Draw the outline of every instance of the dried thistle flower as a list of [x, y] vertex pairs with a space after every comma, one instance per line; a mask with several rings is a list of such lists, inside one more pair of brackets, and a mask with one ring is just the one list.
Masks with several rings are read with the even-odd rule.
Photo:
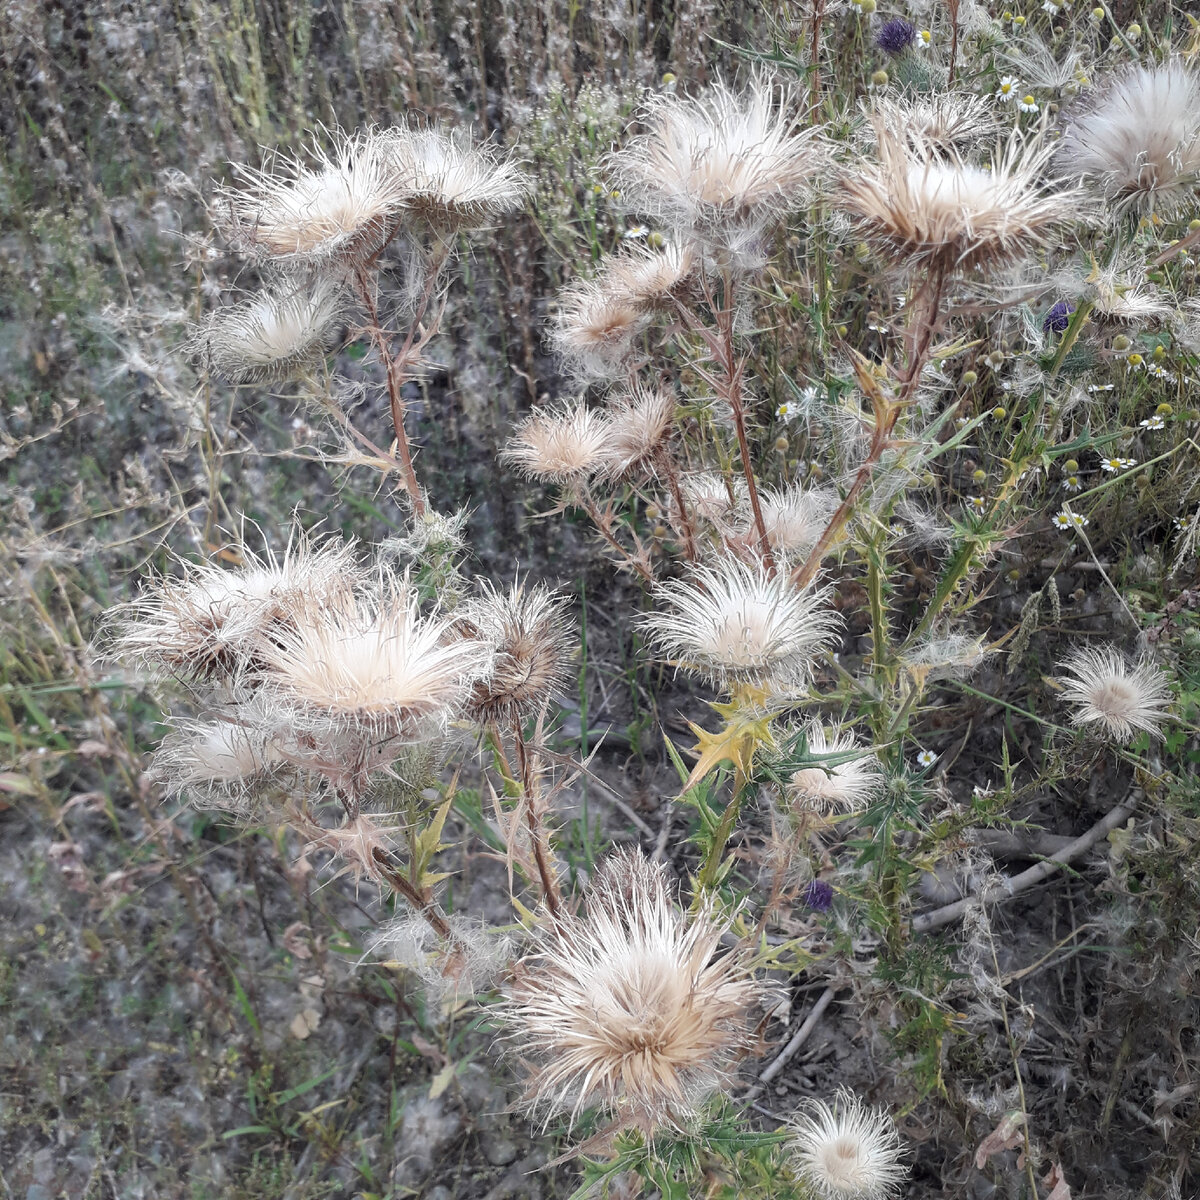
[[662, 653], [678, 664], [701, 674], [717, 685], [746, 684], [802, 685], [811, 675], [815, 661], [830, 648], [841, 620], [828, 603], [827, 589], [796, 589], [785, 575], [770, 576], [763, 567], [749, 566], [733, 558], [723, 558], [714, 565], [693, 568], [685, 578], [666, 582], [655, 589], [656, 598], [668, 607], [647, 617], [642, 625]]
[[816, 544], [838, 505], [837, 496], [829, 489], [805, 488], [798, 484], [792, 484], [780, 489], [763, 489], [760, 493], [760, 506], [768, 539], [773, 549], [781, 552], [784, 559], [805, 553]]
[[675, 426], [676, 401], [673, 392], [664, 387], [654, 387], [638, 383], [621, 395], [609, 408], [607, 476], [618, 479], [637, 474], [653, 473], [667, 452]]
[[[865, 752], [858, 756], [825, 765], [801, 768], [792, 774], [787, 787], [788, 798], [799, 808], [824, 812], [849, 812], [864, 807], [882, 788], [885, 781], [878, 761], [873, 753]], [[816, 721], [806, 728], [807, 751], [815, 757], [843, 755], [863, 748], [852, 733], [838, 729], [826, 730]]]
[[280, 767], [282, 756], [268, 733], [252, 724], [241, 724], [236, 719], [177, 722], [175, 730], [164, 738], [155, 752], [149, 775], [164, 786], [167, 796], [186, 792], [197, 807], [222, 809], [237, 813], [246, 812], [250, 795], [267, 781], [268, 774]]
[[1146, 659], [1132, 665], [1119, 650], [1110, 646], [1101, 648], [1083, 647], [1074, 651], [1058, 667], [1066, 674], [1058, 680], [1063, 686], [1062, 699], [1077, 706], [1072, 717], [1073, 723], [1080, 727], [1097, 726], [1103, 736], [1119, 742], [1130, 742], [1140, 729], [1155, 737], [1161, 737], [1160, 727], [1167, 718], [1171, 695], [1165, 674], [1154, 664]]
[[981, 97], [972, 93], [946, 92], [908, 97], [880, 97], [875, 102], [874, 110], [880, 122], [895, 136], [908, 139], [911, 145], [919, 151], [923, 148], [943, 154], [964, 152], [994, 134], [996, 129], [996, 116], [993, 108]]
[[1192, 201], [1200, 175], [1200, 74], [1177, 58], [1156, 67], [1136, 66], [1119, 73], [1098, 90], [1088, 106], [1076, 115], [1063, 134], [1055, 160], [1058, 171], [1065, 177], [1082, 177], [1097, 186], [1106, 199], [1143, 211], [1157, 210], [1171, 212]]
[[428, 720], [441, 721], [458, 712], [470, 696], [476, 683], [490, 674], [493, 653], [488, 645], [453, 637], [449, 619], [420, 615], [415, 594], [403, 584], [384, 579], [376, 592], [319, 609], [311, 608], [293, 626], [280, 630], [260, 651], [267, 670], [262, 683], [288, 711], [286, 721], [322, 732], [347, 732], [382, 739], [420, 734]]
[[519, 208], [530, 189], [530, 181], [513, 160], [499, 157], [491, 147], [472, 144], [468, 135], [434, 129], [392, 129], [385, 134], [394, 168], [404, 186], [403, 207], [436, 229], [446, 231], [480, 226], [492, 219]]
[[648, 318], [645, 305], [604, 286], [602, 280], [583, 280], [571, 284], [559, 293], [558, 306], [550, 336], [552, 346], [571, 368], [587, 378], [604, 379], [620, 374], [633, 349], [635, 339], [647, 325]]
[[294, 529], [282, 559], [267, 549], [261, 557], [243, 548], [243, 566], [233, 571], [211, 562], [185, 566], [183, 579], [156, 577], [144, 582], [138, 598], [109, 612], [110, 654], [162, 673], [194, 679], [232, 678], [258, 662], [260, 651], [275, 633], [291, 627], [305, 609], [343, 603], [363, 579], [353, 544], [334, 538], [318, 539]]
[[666, 869], [635, 852], [617, 852], [600, 866], [591, 884], [585, 916], [565, 916], [541, 936], [539, 949], [518, 963], [503, 1014], [515, 1050], [531, 1061], [527, 1100], [532, 1110], [575, 1117], [594, 1104], [618, 1122], [649, 1132], [661, 1127], [683, 1128], [696, 1118], [705, 1099], [726, 1081], [731, 1064], [748, 1045], [747, 1012], [761, 993], [740, 953], [719, 954], [721, 937], [729, 925], [709, 904], [685, 915], [669, 894]]
[[802, 204], [826, 158], [817, 130], [803, 126], [790, 92], [759, 78], [740, 94], [719, 83], [693, 99], [665, 93], [654, 98], [643, 118], [647, 130], [608, 158], [610, 175], [632, 209], [654, 215], [677, 228], [723, 242], [729, 233], [764, 226]]
[[727, 527], [735, 516], [744, 499], [745, 485], [740, 479], [734, 482], [732, 494], [724, 476], [714, 473], [702, 473], [685, 476], [682, 481], [682, 488], [688, 508], [697, 517], [721, 528]]
[[670, 241], [660, 249], [639, 246], [605, 260], [598, 285], [618, 300], [642, 308], [664, 307], [685, 293], [694, 280], [698, 263], [698, 256], [694, 243]]
[[501, 458], [527, 477], [565, 485], [579, 485], [597, 473], [606, 470], [609, 462], [609, 419], [606, 414], [590, 409], [581, 401], [569, 401], [561, 405], [543, 408], [528, 416], [517, 428], [502, 452]]
[[801, 1177], [824, 1200], [878, 1200], [896, 1192], [908, 1173], [901, 1161], [902, 1153], [893, 1121], [883, 1110], [867, 1108], [857, 1096], [845, 1089], [840, 1089], [832, 1105], [814, 1100], [792, 1123], [792, 1156]]
[[243, 186], [239, 189], [223, 188], [218, 191], [218, 216], [235, 242], [264, 257], [312, 267], [356, 267], [381, 250], [394, 233], [406, 193], [403, 180], [393, 163], [391, 134], [368, 130], [349, 135], [336, 129], [328, 135], [328, 148], [315, 139], [310, 150], [315, 166], [277, 154], [263, 171], [241, 166], [235, 168]]
[[458, 624], [461, 631], [494, 646], [495, 656], [492, 674], [476, 683], [467, 713], [481, 724], [497, 720], [520, 721], [540, 713], [550, 699], [568, 684], [577, 641], [575, 628], [567, 613], [569, 599], [542, 586], [531, 587], [516, 581], [506, 592], [484, 582], [481, 596], [468, 605]]
[[961, 633], [945, 632], [924, 639], [903, 652], [901, 656], [906, 668], [923, 679], [938, 678], [965, 678], [977, 668], [989, 652], [980, 638]]
[[241, 384], [286, 381], [309, 373], [323, 361], [336, 326], [344, 311], [344, 295], [336, 280], [323, 279], [310, 283], [293, 282], [272, 287], [246, 301], [214, 312], [206, 323], [194, 332], [189, 342], [192, 353], [230, 383]]
[[926, 264], [945, 273], [993, 269], [1011, 264], [1046, 242], [1054, 231], [1087, 215], [1081, 190], [1063, 186], [1053, 191], [1043, 191], [1039, 175], [1052, 150], [1012, 138], [996, 150], [991, 170], [965, 163], [956, 153], [940, 154], [927, 144], [916, 146], [877, 119], [876, 127], [879, 161], [857, 166], [843, 173], [839, 189], [840, 205], [854, 220], [858, 233], [884, 255], [904, 265]]

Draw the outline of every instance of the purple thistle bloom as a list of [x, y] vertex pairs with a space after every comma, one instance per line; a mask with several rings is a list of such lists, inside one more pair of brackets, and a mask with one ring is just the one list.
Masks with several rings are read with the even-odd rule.
[[804, 902], [810, 908], [819, 912], [825, 912], [831, 907], [834, 895], [834, 890], [831, 884], [824, 880], [814, 879], [808, 885], [804, 894]]
[[877, 47], [892, 56], [899, 56], [913, 44], [916, 34], [915, 27], [909, 22], [901, 18], [894, 18], [886, 22], [879, 28], [876, 38]]
[[1065, 301], [1057, 301], [1048, 312], [1042, 322], [1042, 329], [1044, 333], [1052, 332], [1058, 334], [1065, 332], [1068, 327], [1071, 315], [1075, 310]]

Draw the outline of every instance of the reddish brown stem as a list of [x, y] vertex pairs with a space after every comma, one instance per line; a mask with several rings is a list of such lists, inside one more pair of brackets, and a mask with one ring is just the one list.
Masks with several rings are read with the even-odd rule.
[[[413, 464], [405, 427], [405, 406], [401, 390], [404, 382], [401, 366], [402, 357], [392, 355], [388, 338], [379, 323], [377, 302], [374, 289], [363, 271], [355, 274], [358, 295], [368, 316], [368, 331], [384, 364], [392, 418], [402, 477], [416, 516], [424, 516], [426, 507]], [[414, 335], [410, 329], [409, 344]]]
[[544, 901], [552, 916], [557, 918], [561, 909], [561, 894], [556, 873], [550, 860], [548, 841], [538, 810], [538, 783], [532, 759], [527, 747], [519, 719], [512, 720], [512, 731], [524, 795], [525, 815]]
[[698, 561], [695, 541], [694, 528], [689, 511], [686, 505], [672, 453], [668, 451], [662, 455], [661, 464], [679, 516], [680, 528], [683, 538], [685, 555], [690, 562]]
[[431, 896], [424, 895], [389, 861], [387, 856], [381, 848], [376, 847], [373, 851], [373, 858], [381, 874], [397, 893], [402, 895], [409, 904], [421, 914], [439, 936], [450, 941], [456, 940], [445, 916]]
[[732, 275], [727, 271], [724, 276], [724, 294], [721, 308], [713, 308], [720, 335], [718, 361], [724, 375], [723, 387], [733, 418], [745, 480], [764, 565], [771, 576], [775, 575], [776, 568], [763, 516], [745, 427], [742, 382], [744, 363], [737, 361], [735, 355], [733, 325], [734, 315]]
[[577, 498], [578, 502], [591, 519], [602, 538], [621, 558], [630, 567], [645, 581], [652, 584], [656, 582], [654, 574], [642, 561], [632, 554], [620, 543], [612, 532], [610, 519], [601, 511], [593, 498], [584, 491]]
[[825, 554], [849, 518], [856, 503], [883, 454], [891, 443], [891, 435], [901, 411], [913, 398], [928, 358], [945, 287], [946, 271], [942, 264], [933, 266], [919, 289], [910, 308], [906, 340], [909, 350], [908, 361], [897, 398], [889, 407], [887, 419], [877, 421], [869, 451], [848, 492], [805, 561], [792, 572], [791, 580], [796, 587], [805, 587], [815, 578]]

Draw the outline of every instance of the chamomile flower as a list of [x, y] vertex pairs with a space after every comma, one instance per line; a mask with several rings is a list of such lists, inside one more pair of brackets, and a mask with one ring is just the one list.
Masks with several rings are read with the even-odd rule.
[[927, 769], [937, 762], [938, 756], [935, 752], [926, 749], [919, 752], [916, 757], [917, 765], [922, 769]]
[[1082, 488], [1082, 484], [1078, 475], [1074, 474], [1069, 474], [1063, 481], [1062, 488], [1069, 493], [1078, 493]]
[[625, 240], [638, 240], [646, 238], [650, 232], [648, 227], [642, 224], [633, 224], [626, 228], [622, 235]]
[[1115, 474], [1129, 469], [1137, 465], [1137, 460], [1130, 458], [1120, 457], [1101, 458], [1100, 465], [1101, 469], [1110, 474]]
[[1028, 94], [1021, 98], [1018, 104], [1019, 110], [1024, 113], [1036, 113], [1040, 111], [1040, 107], [1035, 98]]
[[1006, 103], [1011, 102], [1018, 98], [1019, 88], [1018, 82], [1014, 76], [1004, 76], [1000, 80], [996, 96], [1002, 101]]
[[1057, 528], [1064, 531], [1068, 530], [1085, 528], [1089, 523], [1089, 519], [1081, 514], [1074, 513], [1064, 507], [1060, 512], [1053, 517], [1052, 522]]
[[919, 50], [928, 50], [932, 44], [932, 32], [928, 29], [917, 30], [917, 35], [914, 43], [914, 47]]
[[1152, 362], [1147, 367], [1147, 373], [1152, 377], [1161, 379], [1170, 377], [1170, 373], [1169, 369], [1159, 362]]
[[779, 405], [776, 411], [776, 416], [787, 421], [802, 414], [802, 408], [798, 403], [791, 401], [785, 401]]
[[980, 496], [968, 496], [967, 501], [968, 510], [976, 514], [983, 514], [987, 508], [987, 503], [985, 498]]
[[1160, 430], [1165, 427], [1165, 423], [1164, 419], [1161, 415], [1155, 414], [1139, 423], [1140, 427], [1149, 430]]

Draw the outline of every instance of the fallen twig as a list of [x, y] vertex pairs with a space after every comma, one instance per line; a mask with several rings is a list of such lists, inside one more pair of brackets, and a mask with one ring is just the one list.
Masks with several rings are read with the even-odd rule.
[[1080, 856], [1125, 821], [1135, 811], [1141, 792], [1134, 791], [1088, 831], [1053, 855], [1025, 871], [938, 909], [920, 915], [913, 919], [910, 930], [914, 933], [925, 932], [949, 924], [963, 915], [969, 905], [974, 903], [993, 904], [1017, 895], [1049, 877], [1060, 867]]
[[837, 988], [829, 985], [817, 1000], [813, 1008], [800, 1028], [771, 1063], [763, 1071], [758, 1080], [742, 1098], [743, 1102], [750, 1103], [755, 1100], [795, 1054], [807, 1039], [834, 998]]

